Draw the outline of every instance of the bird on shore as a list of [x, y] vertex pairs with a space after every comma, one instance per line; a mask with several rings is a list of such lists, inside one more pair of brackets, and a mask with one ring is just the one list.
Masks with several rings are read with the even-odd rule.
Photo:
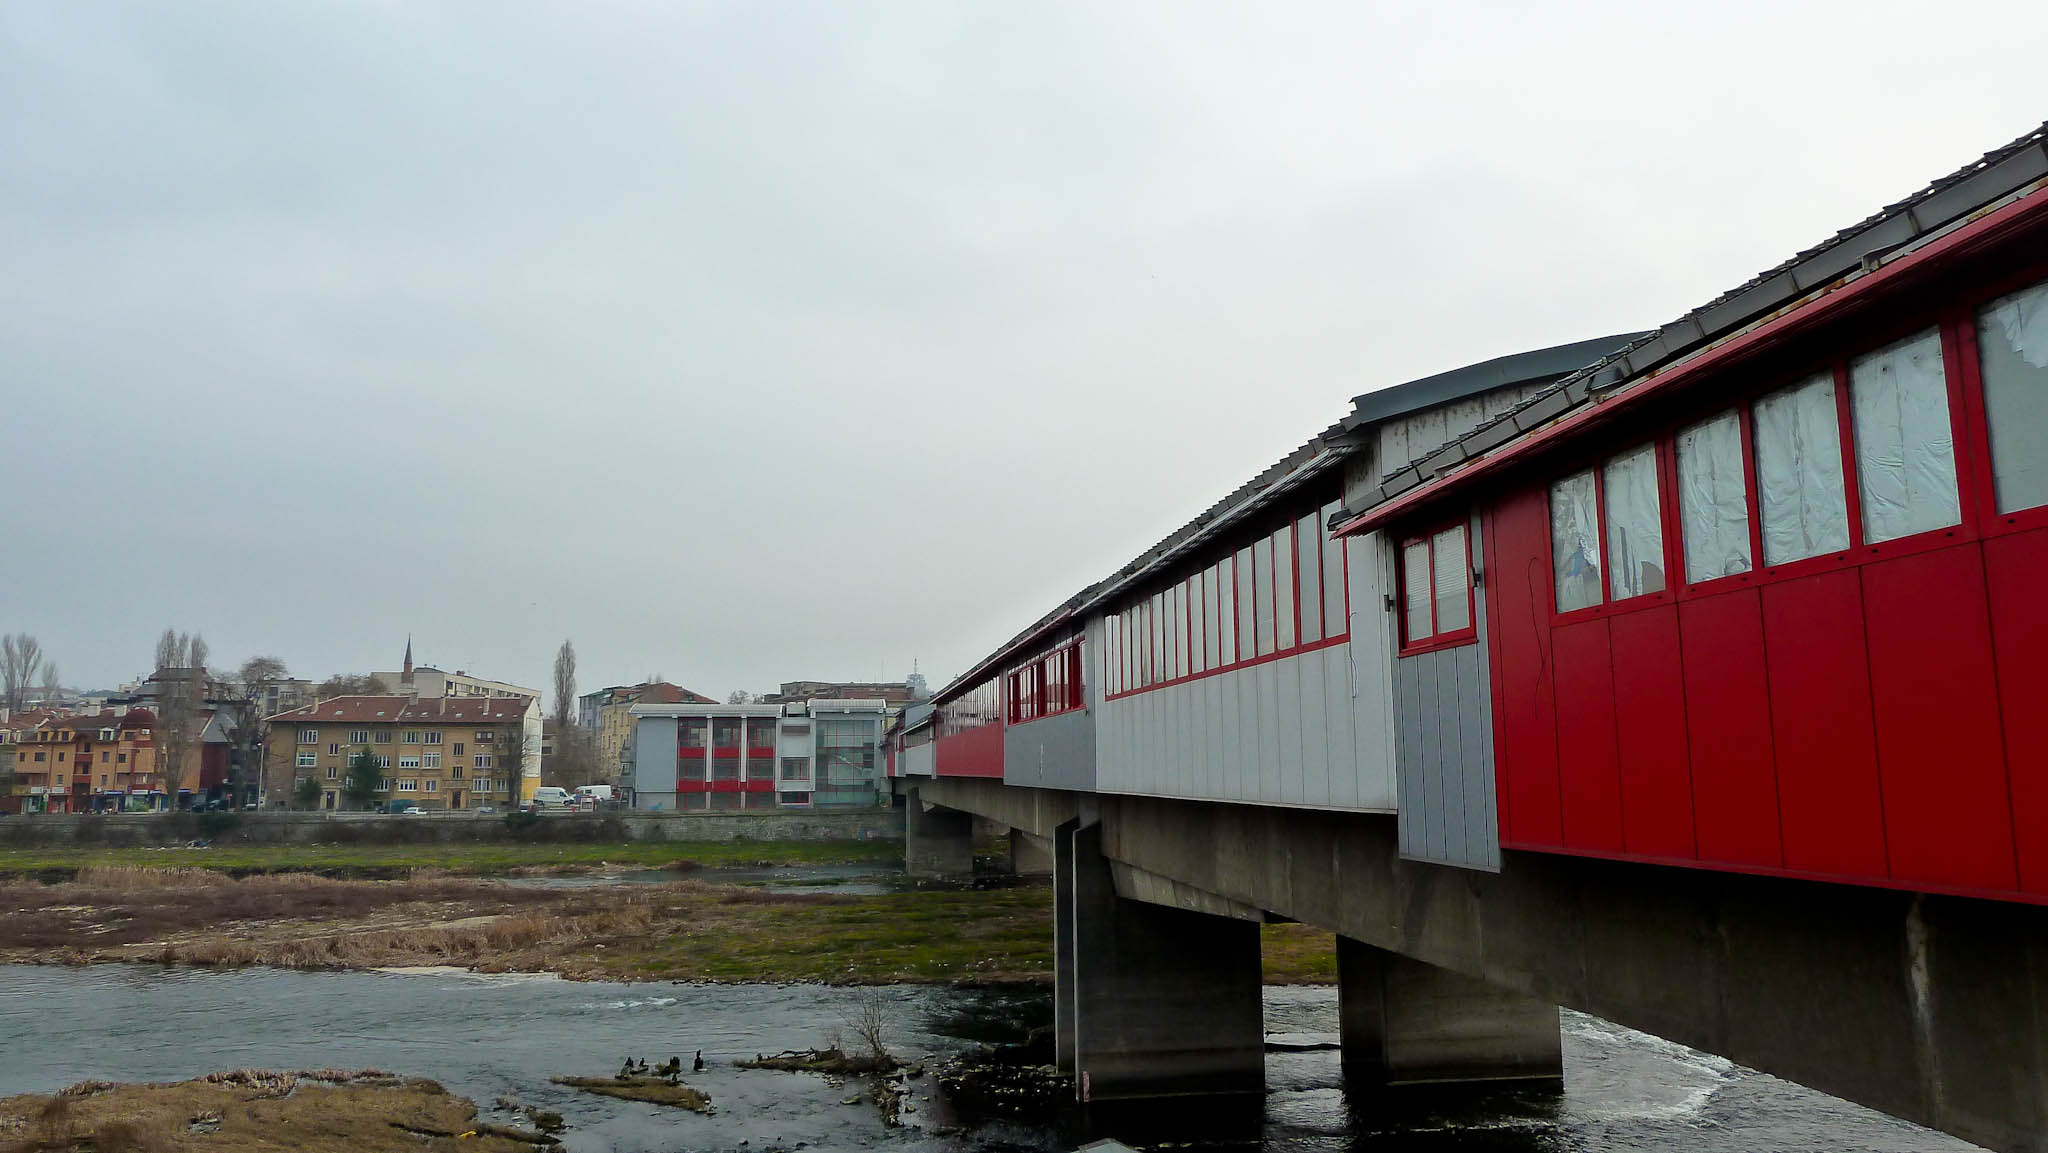
[[630, 1080], [635, 1071], [634, 1063], [632, 1058], [628, 1057], [615, 1077], [615, 1079], [622, 1082]]
[[693, 1071], [697, 1072], [701, 1072], [706, 1068], [701, 1049], [696, 1051], [693, 1063]]
[[652, 1071], [654, 1076], [667, 1079], [672, 1084], [677, 1083], [682, 1066], [680, 1058], [672, 1056], [668, 1061], [655, 1067]]

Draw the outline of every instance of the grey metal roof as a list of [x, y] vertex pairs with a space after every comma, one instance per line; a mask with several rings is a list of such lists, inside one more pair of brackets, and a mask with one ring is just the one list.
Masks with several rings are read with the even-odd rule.
[[1958, 223], [2048, 176], [2048, 122], [1781, 263], [1540, 391], [1508, 412], [1384, 475], [1381, 484], [1355, 505], [1338, 511], [1337, 520], [1348, 520], [1442, 474], [1446, 470], [1514, 440], [1657, 368], [1785, 307], [1827, 285], [1858, 272], [1884, 254]]
[[1379, 422], [1504, 387], [1557, 378], [1595, 362], [1647, 336], [1649, 331], [1607, 336], [1503, 356], [1360, 395], [1354, 399], [1354, 411], [1344, 424], [1350, 427]]
[[932, 700], [942, 702], [963, 688], [979, 683], [991, 668], [1040, 637], [1085, 620], [1089, 610], [1147, 580], [1188, 551], [1210, 542], [1230, 527], [1282, 497], [1342, 467], [1345, 460], [1365, 446], [1368, 426], [1405, 414], [1505, 386], [1550, 378], [1579, 367], [1632, 339], [1624, 334], [1506, 356], [1355, 397], [1353, 413], [1317, 434], [1104, 579], [1085, 588], [1036, 621], [935, 693]]

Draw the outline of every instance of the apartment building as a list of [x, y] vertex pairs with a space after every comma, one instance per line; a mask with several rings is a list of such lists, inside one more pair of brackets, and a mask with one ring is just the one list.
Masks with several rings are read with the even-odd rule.
[[671, 810], [868, 807], [879, 803], [886, 785], [881, 769], [883, 732], [892, 709], [886, 700], [871, 698], [740, 705], [639, 703], [633, 706], [634, 758], [631, 780], [633, 808], [652, 811]]
[[929, 694], [924, 678], [914, 672], [902, 682], [844, 682], [809, 680], [781, 683], [776, 692], [762, 694], [758, 703], [773, 704], [795, 703], [819, 699], [880, 699], [892, 706], [901, 706], [927, 699]]
[[350, 761], [366, 750], [376, 756], [383, 773], [373, 803], [404, 802], [425, 809], [467, 809], [483, 804], [509, 808], [528, 798], [539, 779], [542, 722], [537, 699], [502, 697], [420, 697], [398, 694], [337, 697], [271, 717], [264, 771], [271, 792], [288, 794], [299, 781], [309, 778], [319, 783], [321, 809], [357, 807], [344, 793]]
[[[28, 813], [73, 813], [97, 811], [150, 812], [176, 806], [159, 771], [153, 713], [139, 707], [120, 714], [58, 716], [27, 713], [10, 722], [3, 747], [11, 760], [14, 783], [6, 799], [6, 811]], [[179, 793], [188, 795], [199, 781], [196, 763]], [[30, 727], [13, 727], [32, 721]]]
[[594, 740], [599, 774], [603, 779], [627, 780], [634, 750], [635, 721], [630, 711], [637, 704], [677, 705], [681, 704], [712, 705], [718, 703], [712, 698], [665, 681], [655, 680], [631, 686], [613, 686], [580, 696], [578, 700], [578, 723]]
[[408, 637], [401, 670], [394, 672], [376, 672], [372, 677], [399, 694], [424, 698], [511, 698], [539, 702], [541, 690], [474, 676], [460, 670], [449, 672], [430, 666], [414, 667], [411, 641]]

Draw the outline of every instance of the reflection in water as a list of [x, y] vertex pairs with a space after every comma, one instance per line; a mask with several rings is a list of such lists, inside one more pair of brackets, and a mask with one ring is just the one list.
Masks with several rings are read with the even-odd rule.
[[[962, 1134], [944, 1132], [942, 1103], [922, 1101], [905, 1130], [883, 1129], [872, 1105], [842, 1105], [853, 1090], [816, 1077], [734, 1070], [734, 1058], [817, 1044], [849, 1014], [860, 991], [809, 986], [568, 983], [551, 977], [181, 970], [105, 965], [80, 968], [0, 966], [0, 1094], [52, 1090], [89, 1077], [120, 1081], [177, 1079], [231, 1067], [371, 1066], [430, 1076], [485, 1105], [501, 1094], [564, 1113], [571, 1125], [565, 1151], [747, 1150], [872, 1148], [957, 1151], [1070, 1149], [1079, 1133], [1040, 1126], [987, 1126]], [[1185, 1102], [1166, 1116], [1200, 1147], [1278, 1150], [1415, 1150], [1465, 1153], [1636, 1150], [1762, 1153], [1789, 1150], [1951, 1153], [1969, 1146], [1577, 1013], [1565, 1015], [1566, 1093], [1468, 1100], [1351, 1101], [1342, 1092], [1338, 1051], [1313, 1046], [1335, 1040], [1336, 1000], [1331, 988], [1268, 989], [1266, 1026], [1288, 1046], [1268, 1054], [1268, 1094], [1234, 1119], [1250, 1128], [1244, 1141], [1215, 1114], [1190, 1134]], [[893, 1048], [911, 1058], [953, 1052], [973, 1041], [1013, 1041], [1049, 1020], [1049, 993], [1041, 988], [1000, 992], [898, 987], [882, 990], [894, 1008]], [[550, 1074], [610, 1072], [626, 1054], [659, 1061], [699, 1049], [712, 1065], [688, 1080], [713, 1096], [718, 1112], [709, 1117], [584, 1096], [546, 1083]], [[1155, 1122], [1125, 1117], [1121, 1134], [1144, 1143], [1166, 1134]]]

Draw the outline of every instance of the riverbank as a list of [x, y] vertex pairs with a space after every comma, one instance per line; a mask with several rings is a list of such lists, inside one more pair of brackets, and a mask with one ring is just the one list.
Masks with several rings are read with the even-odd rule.
[[327, 1153], [377, 1153], [446, 1148], [486, 1153], [530, 1153], [556, 1144], [555, 1139], [527, 1128], [481, 1120], [476, 1103], [450, 1093], [435, 1081], [371, 1071], [324, 1070], [293, 1072], [241, 1070], [172, 1083], [131, 1084], [81, 1083], [50, 1095], [22, 1095], [0, 1099], [0, 1152], [17, 1153], [85, 1148], [100, 1153], [151, 1153], [195, 1146], [230, 1153], [288, 1149]]
[[[1052, 973], [1051, 889], [1042, 883], [992, 889], [871, 894], [786, 893], [692, 877], [664, 883], [568, 890], [525, 887], [479, 878], [436, 875], [399, 880], [339, 879], [304, 873], [272, 873], [237, 878], [219, 870], [87, 866], [65, 883], [0, 887], [0, 962], [48, 964], [107, 962], [326, 970], [452, 967], [486, 973], [549, 973], [574, 980], [956, 984], [994, 984], [1049, 981]], [[1267, 926], [1268, 983], [1326, 983], [1334, 979], [1334, 938], [1300, 926]]]
[[661, 868], [681, 864], [699, 867], [894, 864], [903, 859], [900, 840], [831, 840], [827, 841], [752, 841], [561, 843], [492, 842], [459, 844], [207, 844], [202, 847], [58, 847], [0, 848], [0, 878], [64, 881], [86, 868], [188, 868], [222, 872], [237, 877], [279, 873], [315, 873], [338, 878], [402, 879], [424, 870], [462, 876], [499, 876], [594, 870], [609, 867]]

